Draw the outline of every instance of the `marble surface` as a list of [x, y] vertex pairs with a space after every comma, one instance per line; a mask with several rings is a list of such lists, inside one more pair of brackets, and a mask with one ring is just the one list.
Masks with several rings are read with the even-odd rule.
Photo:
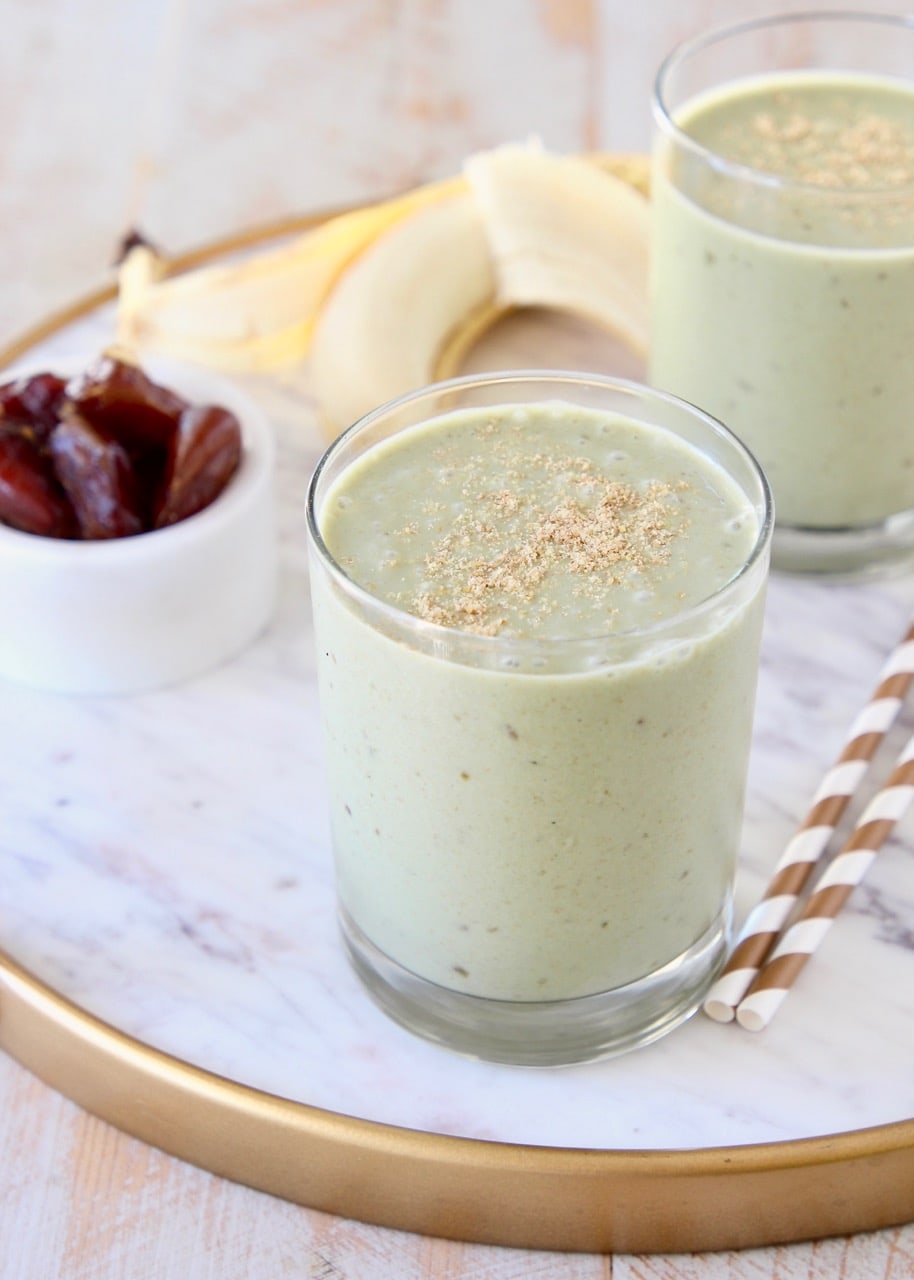
[[[914, 1015], [914, 887], [910, 867], [914, 812], [905, 818], [770, 1028], [758, 1035], [699, 1016], [656, 1045], [610, 1061], [542, 1073], [472, 1061], [427, 1044], [388, 1022], [362, 991], [343, 957], [336, 931], [303, 531], [303, 496], [321, 446], [304, 377], [246, 383], [270, 414], [278, 434], [282, 556], [279, 610], [269, 630], [239, 659], [200, 679], [154, 694], [123, 698], [60, 697], [5, 683], [0, 700], [0, 732], [7, 743], [0, 842], [0, 899], [6, 904], [3, 944], [18, 961], [82, 1006], [145, 1042], [241, 1082], [329, 1110], [438, 1133], [555, 1146], [650, 1149], [755, 1143], [835, 1133], [914, 1117], [914, 1084], [904, 1028]], [[775, 575], [770, 586], [737, 904], [738, 918], [756, 901], [777, 858], [914, 608], [914, 575], [903, 573], [881, 583], [827, 584]], [[47, 344], [42, 354], [95, 349], [111, 332], [105, 312]], [[544, 334], [515, 321], [513, 334], [493, 334], [488, 344], [541, 363]], [[913, 727], [907, 710], [884, 746], [873, 782]], [[593, 335], [565, 332], [566, 356], [573, 362], [575, 342], [594, 342]]]

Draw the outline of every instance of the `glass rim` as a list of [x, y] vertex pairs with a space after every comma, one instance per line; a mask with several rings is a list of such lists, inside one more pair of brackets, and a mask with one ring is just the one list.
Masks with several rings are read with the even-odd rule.
[[[787, 190], [803, 192], [820, 199], [866, 203], [876, 197], [886, 202], [910, 198], [914, 193], [914, 181], [893, 186], [829, 187], [769, 172], [725, 157], [691, 136], [677, 124], [666, 101], [666, 82], [677, 67], [696, 54], [733, 37], [768, 28], [806, 23], [863, 23], [906, 30], [914, 37], [914, 13], [896, 14], [848, 9], [784, 11], [738, 22], [718, 25], [677, 43], [662, 60], [654, 79], [651, 98], [653, 115], [658, 127], [681, 148], [717, 171], [758, 187], [774, 191]], [[914, 93], [914, 77], [910, 83]]]
[[[768, 478], [753, 452], [730, 428], [697, 406], [671, 394], [630, 379], [578, 371], [513, 369], [489, 373], [467, 374], [423, 386], [384, 403], [362, 415], [326, 447], [309, 480], [305, 504], [307, 534], [325, 569], [350, 598], [392, 623], [395, 629], [423, 635], [449, 651], [455, 645], [478, 653], [552, 655], [585, 652], [590, 648], [658, 638], [715, 609], [754, 573], [770, 545], [774, 524], [774, 502]], [[758, 498], [751, 496], [723, 463], [715, 460], [743, 491], [760, 519], [754, 543], [736, 572], [707, 596], [674, 614], [653, 623], [618, 631], [601, 631], [581, 636], [553, 637], [484, 635], [429, 621], [384, 600], [354, 580], [332, 555], [321, 533], [317, 509], [317, 493], [326, 470], [350, 441], [373, 425], [411, 405], [465, 389], [532, 383], [560, 388], [583, 384], [674, 406], [705, 425], [713, 435], [741, 458], [758, 485]], [[457, 405], [406, 425], [401, 430], [461, 408]], [[523, 403], [506, 399], [499, 404]]]

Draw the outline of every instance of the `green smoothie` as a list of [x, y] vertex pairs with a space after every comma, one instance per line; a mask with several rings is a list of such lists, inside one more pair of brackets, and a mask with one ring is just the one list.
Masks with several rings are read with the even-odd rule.
[[[719, 464], [669, 431], [606, 412], [556, 403], [453, 411], [372, 445], [335, 479], [315, 514], [325, 546], [355, 593], [315, 566], [312, 583], [339, 892], [344, 913], [373, 945], [407, 971], [451, 990], [508, 1001], [555, 1001], [619, 988], [673, 961], [726, 916], [739, 839], [762, 610], [763, 575], [754, 574], [746, 590], [714, 599], [742, 570], [759, 538], [759, 517], [749, 498]], [[404, 614], [422, 642], [404, 640]]]
[[651, 381], [723, 419], [757, 453], [773, 487], [779, 524], [814, 529], [858, 529], [914, 509], [914, 212], [914, 83], [865, 75], [797, 71], [733, 82], [689, 101], [674, 113], [675, 124], [699, 149], [659, 140], [652, 191], [654, 213]]

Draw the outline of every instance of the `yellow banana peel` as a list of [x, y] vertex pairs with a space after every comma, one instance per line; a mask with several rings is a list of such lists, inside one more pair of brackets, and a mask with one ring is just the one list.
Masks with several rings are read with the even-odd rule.
[[217, 367], [236, 374], [265, 372], [302, 361], [309, 347], [317, 315], [335, 283], [353, 259], [398, 219], [463, 187], [457, 178], [423, 186], [401, 196], [336, 216], [281, 245], [251, 254], [234, 263], [204, 266], [172, 277], [154, 251], [141, 244], [129, 252], [120, 267], [117, 324], [118, 341], [139, 351], [151, 351]]

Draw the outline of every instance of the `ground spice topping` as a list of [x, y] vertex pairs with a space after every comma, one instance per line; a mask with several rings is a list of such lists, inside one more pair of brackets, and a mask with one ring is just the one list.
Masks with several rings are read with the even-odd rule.
[[729, 94], [700, 99], [682, 114], [682, 127], [692, 137], [725, 160], [786, 182], [763, 190], [752, 183], [731, 180], [725, 170], [709, 169], [706, 184], [695, 192], [704, 207], [731, 222], [766, 235], [802, 243], [851, 248], [876, 249], [910, 245], [914, 205], [914, 86], [900, 79], [843, 73], [789, 71], [768, 77], [748, 77]]
[[775, 173], [786, 173], [800, 181], [819, 186], [846, 189], [902, 186], [914, 182], [914, 134], [897, 120], [872, 111], [865, 112], [857, 118], [842, 120], [833, 116], [812, 116], [802, 111], [789, 111], [781, 120], [769, 112], [758, 112], [751, 120], [751, 134], [757, 146], [757, 164]]
[[[556, 596], [544, 587], [557, 576], [574, 579], [573, 594], [606, 598], [607, 587], [637, 587], [643, 570], [669, 562], [671, 544], [687, 523], [679, 504], [682, 485], [651, 481], [640, 487], [601, 475], [590, 458], [537, 455], [529, 459], [521, 474], [510, 472], [511, 486], [491, 490], [473, 485], [478, 479], [472, 466], [463, 487], [464, 506], [425, 560], [423, 587], [409, 604], [410, 611], [429, 622], [489, 636], [500, 633], [509, 614], [535, 627], [537, 619], [556, 609]], [[556, 481], [564, 480], [571, 491], [559, 495]]]
[[885, 94], [843, 91], [824, 85], [816, 86], [808, 84], [799, 89], [785, 88], [757, 95], [763, 104], [754, 108], [750, 98], [731, 107], [732, 123], [720, 133], [719, 148], [730, 160], [810, 185], [843, 190], [898, 188], [914, 183], [914, 120], [909, 109], [893, 112], [881, 104]]

